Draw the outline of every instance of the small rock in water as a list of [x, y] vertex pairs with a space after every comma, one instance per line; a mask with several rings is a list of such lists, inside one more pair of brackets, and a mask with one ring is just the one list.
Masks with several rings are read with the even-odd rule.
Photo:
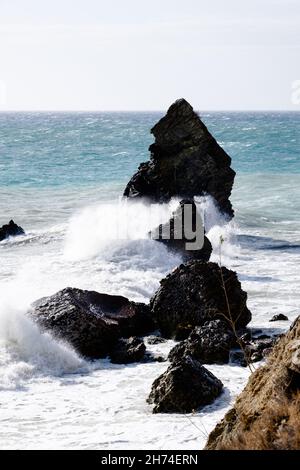
[[213, 402], [222, 392], [223, 385], [221, 381], [205, 368], [197, 361], [188, 356], [184, 356], [178, 361], [170, 365], [166, 372], [164, 373], [154, 381], [151, 392], [147, 401], [154, 404], [153, 413], [188, 413]]
[[161, 343], [166, 342], [166, 339], [159, 336], [150, 335], [152, 336], [145, 337], [145, 341], [146, 340], [148, 344], [153, 345]]
[[0, 241], [2, 241], [7, 238], [11, 236], [25, 235], [25, 232], [22, 227], [18, 226], [19, 225], [15, 224], [13, 220], [9, 220], [11, 221], [7, 224], [3, 225], [0, 229]]
[[219, 320], [207, 321], [203, 326], [195, 327], [187, 339], [172, 349], [169, 354], [169, 360], [172, 362], [180, 359], [183, 354], [188, 355], [202, 363], [209, 364], [215, 363], [220, 364], [228, 363], [229, 359], [229, 353], [234, 343], [235, 338], [228, 325], [225, 321]]
[[[159, 225], [158, 227], [151, 232], [151, 237], [157, 241], [163, 243], [171, 251], [180, 253], [184, 261], [195, 259], [199, 259], [203, 261], [208, 261], [212, 252], [212, 246], [210, 241], [204, 234], [204, 229], [202, 219], [200, 215], [197, 211], [196, 203], [191, 199], [181, 201], [178, 208], [174, 211], [171, 218], [168, 223]], [[186, 238], [186, 230], [190, 231], [190, 233], [195, 234], [194, 238]], [[197, 242], [198, 246], [202, 244], [201, 248], [197, 248]], [[192, 244], [193, 249], [188, 248]]]
[[143, 341], [136, 337], [132, 337], [127, 339], [123, 338], [119, 339], [113, 350], [110, 352], [109, 356], [112, 363], [121, 364], [126, 364], [143, 361], [146, 349], [145, 345]]
[[287, 321], [289, 320], [287, 316], [283, 314], [278, 314], [274, 315], [269, 321], [271, 322], [278, 321]]

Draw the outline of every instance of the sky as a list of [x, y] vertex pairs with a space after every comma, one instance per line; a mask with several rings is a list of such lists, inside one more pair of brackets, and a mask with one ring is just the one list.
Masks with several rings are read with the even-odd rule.
[[292, 99], [292, 89], [300, 86], [300, 0], [25, 0], [0, 0], [0, 110], [165, 110], [176, 98], [185, 97], [197, 110], [300, 110], [300, 100]]

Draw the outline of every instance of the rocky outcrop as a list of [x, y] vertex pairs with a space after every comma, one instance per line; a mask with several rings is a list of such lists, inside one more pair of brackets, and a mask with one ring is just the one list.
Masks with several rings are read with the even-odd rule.
[[0, 229], [0, 242], [9, 237], [12, 236], [24, 235], [25, 233], [21, 226], [16, 225], [13, 220], [9, 220], [11, 221], [7, 224], [3, 225]]
[[234, 336], [227, 323], [222, 320], [211, 320], [200, 327], [196, 327], [189, 336], [188, 339], [178, 344], [170, 351], [168, 359], [172, 362], [180, 360], [183, 355], [187, 355], [205, 364], [217, 363], [220, 364], [228, 363], [230, 350], [235, 342]]
[[[196, 205], [193, 200], [182, 200], [176, 210], [174, 211], [170, 220], [167, 224], [162, 224], [157, 228], [152, 231], [151, 236], [154, 239], [165, 244], [167, 248], [171, 251], [180, 253], [184, 261], [195, 259], [199, 259], [204, 261], [208, 261], [212, 252], [212, 246], [209, 240], [204, 234], [204, 229], [202, 220], [200, 215], [197, 211]], [[194, 237], [188, 236], [194, 234], [196, 235]]]
[[255, 449], [260, 450], [283, 449], [300, 449], [300, 317], [298, 317], [287, 333], [281, 337], [275, 345], [273, 351], [268, 357], [266, 365], [259, 368], [252, 374], [246, 387], [237, 399], [234, 406], [210, 434], [206, 449]]
[[146, 350], [146, 346], [142, 340], [136, 337], [127, 338], [120, 338], [109, 355], [112, 363], [121, 364], [126, 364], [143, 361]]
[[92, 291], [88, 291], [72, 288], [67, 288], [51, 296], [40, 299], [33, 304], [29, 314], [43, 329], [49, 330], [57, 337], [67, 341], [82, 355], [95, 358], [104, 357], [111, 351], [119, 338], [150, 333], [154, 328], [147, 305], [133, 302], [124, 297], [104, 294]]
[[205, 405], [212, 403], [222, 392], [223, 383], [197, 361], [188, 356], [184, 356], [181, 360], [177, 361], [170, 365], [166, 372], [156, 379], [153, 384], [151, 392], [147, 401], [151, 404], [154, 404], [153, 413], [186, 413], [191, 412]]
[[184, 198], [190, 198], [196, 195], [210, 194], [215, 199], [220, 210], [229, 217], [233, 217], [233, 210], [229, 199], [231, 192], [235, 174], [231, 167], [231, 159], [227, 154], [218, 144], [189, 103], [185, 99], [180, 99], [171, 105], [166, 115], [152, 128], [151, 132], [156, 139], [149, 149], [151, 153], [150, 161], [141, 164], [136, 174], [131, 178], [124, 192], [124, 196], [131, 198], [145, 197], [154, 202], [165, 202], [176, 196]]
[[218, 319], [225, 320], [230, 316], [234, 322], [237, 329], [241, 328], [247, 325], [251, 319], [251, 314], [246, 305], [247, 295], [243, 290], [235, 272], [224, 267], [220, 268], [216, 263], [206, 263], [196, 260], [181, 265], [161, 281], [161, 286], [150, 301], [150, 306], [154, 317], [163, 336], [168, 337], [176, 337], [177, 328], [201, 326], [207, 321]]

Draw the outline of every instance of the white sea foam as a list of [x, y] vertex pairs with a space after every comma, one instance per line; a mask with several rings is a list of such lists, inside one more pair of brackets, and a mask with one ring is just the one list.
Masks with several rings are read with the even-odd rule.
[[[0, 329], [1, 415], [5, 423], [5, 432], [1, 433], [1, 445], [5, 448], [43, 448], [120, 449], [124, 448], [197, 449], [204, 445], [208, 433], [224, 414], [247, 380], [248, 370], [235, 366], [208, 366], [225, 384], [224, 394], [210, 406], [187, 418], [181, 415], [151, 415], [151, 406], [145, 403], [153, 380], [166, 369], [168, 363], [134, 364], [127, 367], [112, 365], [106, 359], [88, 364], [67, 345], [57, 341], [48, 333], [42, 333], [25, 314], [31, 302], [39, 297], [51, 294], [67, 285], [127, 296], [133, 300], [147, 301], [159, 286], [159, 280], [181, 262], [181, 258], [167, 251], [164, 245], [144, 237], [150, 226], [144, 203], [138, 203], [121, 215], [122, 224], [127, 216], [129, 228], [139, 230], [124, 240], [112, 240], [113, 221], [117, 213], [117, 203], [94, 205], [76, 213], [71, 219], [67, 228], [44, 230], [44, 234], [34, 243], [17, 244], [5, 243], [1, 245], [0, 286]], [[207, 233], [213, 245], [213, 260], [219, 262], [220, 236], [224, 240], [221, 246], [223, 264], [237, 269], [244, 289], [248, 291], [248, 304], [253, 313], [253, 326], [274, 330], [267, 321], [275, 313], [287, 313], [291, 321], [297, 315], [298, 309], [297, 284], [300, 280], [294, 268], [297, 256], [286, 252], [284, 265], [281, 252], [256, 250], [255, 237], [251, 244], [240, 246], [241, 229], [235, 222], [229, 222], [219, 213], [211, 197], [197, 198], [198, 209], [203, 212]], [[170, 205], [161, 205], [159, 211], [166, 219], [179, 202], [175, 199]], [[166, 355], [173, 343], [169, 342], [155, 347], [158, 354]], [[146, 220], [143, 229], [136, 227], [138, 221]], [[259, 233], [249, 230], [249, 234], [259, 237]], [[278, 330], [286, 328], [287, 324], [279, 324]]]
[[169, 219], [171, 212], [178, 203], [175, 199], [169, 204], [151, 205], [140, 202], [132, 202], [128, 203], [126, 199], [110, 203], [104, 203], [91, 207], [87, 207], [72, 217], [67, 232], [65, 248], [65, 255], [67, 259], [76, 260], [88, 259], [100, 254], [109, 256], [129, 241], [136, 240], [145, 240], [149, 238], [148, 234], [150, 230]]

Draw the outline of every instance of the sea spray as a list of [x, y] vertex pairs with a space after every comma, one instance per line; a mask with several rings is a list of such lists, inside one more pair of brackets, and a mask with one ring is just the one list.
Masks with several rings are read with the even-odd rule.
[[53, 338], [50, 333], [42, 332], [37, 325], [31, 320], [27, 314], [28, 309], [25, 305], [21, 306], [20, 297], [13, 300], [9, 291], [7, 296], [1, 291], [0, 311], [0, 389], [10, 389], [15, 387], [19, 387], [28, 380], [37, 375], [48, 375], [59, 376], [63, 374], [75, 372], [86, 368], [86, 363], [70, 346]]
[[213, 250], [210, 260], [224, 265], [230, 267], [235, 261], [237, 257], [239, 257], [241, 251], [237, 241], [237, 236], [239, 228], [234, 219], [228, 221], [228, 217], [220, 212], [213, 197], [209, 195], [199, 197], [195, 197], [195, 201], [198, 209], [202, 215], [207, 236], [212, 244]]
[[121, 199], [114, 202], [108, 203], [103, 203], [96, 206], [88, 207], [79, 212], [71, 218], [67, 232], [65, 247], [65, 255], [67, 259], [74, 260], [81, 260], [91, 258], [100, 254], [109, 256], [124, 245], [124, 241], [137, 240], [145, 240], [149, 239], [149, 232], [160, 224], [168, 221], [174, 208], [179, 204], [178, 200], [174, 199], [168, 204], [158, 204], [152, 205], [141, 202], [130, 202]]

